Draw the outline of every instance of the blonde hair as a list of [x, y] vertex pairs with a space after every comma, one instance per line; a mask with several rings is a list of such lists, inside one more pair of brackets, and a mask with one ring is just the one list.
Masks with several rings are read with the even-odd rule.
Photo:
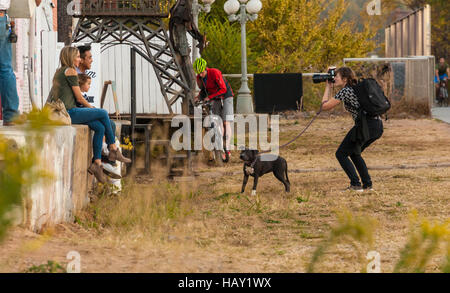
[[61, 67], [70, 67], [75, 69], [74, 61], [77, 56], [79, 52], [79, 51], [76, 47], [66, 46], [61, 51], [60, 55], [60, 59]]

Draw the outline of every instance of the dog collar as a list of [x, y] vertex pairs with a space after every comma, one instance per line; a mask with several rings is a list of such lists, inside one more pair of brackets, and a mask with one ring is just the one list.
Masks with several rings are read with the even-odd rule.
[[254, 173], [254, 168], [250, 166], [245, 166], [245, 170], [246, 174], [251, 175]]
[[254, 166], [256, 162], [258, 157], [256, 156], [255, 160], [249, 165], [246, 165], [245, 168], [246, 173], [250, 175], [254, 173]]

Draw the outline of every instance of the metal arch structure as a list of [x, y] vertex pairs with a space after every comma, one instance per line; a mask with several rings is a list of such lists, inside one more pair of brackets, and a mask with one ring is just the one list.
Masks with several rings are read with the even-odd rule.
[[183, 112], [188, 112], [188, 103], [191, 90], [177, 58], [162, 19], [169, 16], [167, 12], [171, 0], [82, 0], [79, 12], [74, 16], [79, 18], [71, 40], [72, 43], [80, 42], [88, 39], [96, 43], [106, 42], [111, 45], [127, 44], [133, 47], [139, 55], [152, 64], [160, 85], [161, 90], [170, 114], [173, 114], [172, 106], [181, 98], [183, 102]]

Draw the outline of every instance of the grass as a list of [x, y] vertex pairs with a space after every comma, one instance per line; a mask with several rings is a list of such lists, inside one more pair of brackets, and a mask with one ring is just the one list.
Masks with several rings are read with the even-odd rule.
[[66, 269], [61, 265], [57, 262], [50, 260], [45, 264], [37, 265], [39, 266], [34, 265], [30, 267], [23, 272], [27, 273], [66, 273]]
[[[371, 170], [375, 191], [361, 194], [341, 191], [349, 181], [343, 171], [333, 172], [290, 173], [291, 193], [285, 193], [282, 185], [269, 173], [259, 180], [257, 196], [250, 196], [251, 179], [244, 194], [240, 194], [242, 165], [236, 154], [229, 164], [222, 168], [200, 167], [199, 172], [204, 175], [193, 182], [175, 184], [159, 179], [150, 184], [127, 182], [122, 195], [117, 197], [100, 196], [81, 214], [77, 215], [76, 222], [53, 234], [52, 239], [38, 250], [17, 256], [10, 241], [0, 247], [0, 263], [5, 271], [22, 271], [30, 267], [25, 260], [32, 256], [35, 263], [42, 263], [49, 259], [62, 262], [70, 249], [80, 251], [84, 272], [304, 272], [310, 269], [316, 272], [363, 272], [368, 261], [364, 258], [368, 251], [375, 250], [381, 254], [381, 272], [406, 271], [418, 271], [433, 272], [449, 270], [445, 233], [438, 233], [450, 215], [450, 195], [445, 191], [450, 189], [450, 168], [438, 168]], [[450, 126], [427, 119], [417, 120], [391, 120], [386, 123], [384, 136], [363, 154], [369, 166], [393, 166], [397, 164], [418, 164], [438, 162], [450, 162]], [[281, 155], [287, 159], [290, 170], [298, 169], [339, 168], [333, 153], [352, 123], [349, 117], [330, 117], [320, 118], [296, 143], [296, 148], [282, 150]], [[298, 125], [288, 120], [281, 120], [280, 143], [286, 142], [306, 124], [307, 119], [298, 118]], [[414, 209], [422, 217], [411, 225], [411, 214]], [[431, 224], [424, 230], [420, 230], [425, 219]], [[16, 243], [29, 237], [14, 236]], [[224, 175], [209, 176], [209, 172], [220, 172]], [[430, 235], [422, 238], [413, 235], [422, 235], [424, 231]], [[424, 258], [420, 251], [427, 252]], [[240, 175], [229, 175], [237, 171]]]
[[173, 184], [165, 182], [148, 185], [140, 185], [129, 182], [121, 197], [111, 197], [103, 196], [99, 198], [89, 206], [88, 210], [81, 215], [76, 216], [76, 222], [81, 224], [86, 227], [90, 227], [94, 228], [97, 226], [103, 229], [110, 229], [120, 234], [135, 231], [150, 233], [160, 232], [169, 227], [177, 224], [177, 221], [192, 213], [192, 208], [188, 203], [195, 200], [200, 193], [198, 190], [177, 184]]

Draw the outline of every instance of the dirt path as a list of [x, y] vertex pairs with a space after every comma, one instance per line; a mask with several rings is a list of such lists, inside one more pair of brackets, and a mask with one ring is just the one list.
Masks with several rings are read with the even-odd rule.
[[[352, 123], [349, 118], [323, 118], [318, 120], [304, 136], [280, 154], [287, 159], [290, 170], [312, 169], [317, 172], [291, 172], [292, 191], [288, 194], [283, 191], [281, 184], [269, 175], [262, 177], [258, 186], [258, 197], [250, 197], [251, 179], [244, 195], [238, 193], [242, 183], [241, 164], [234, 152], [230, 165], [216, 169], [203, 168], [199, 170], [202, 175], [194, 182], [176, 184], [158, 181], [148, 184], [130, 184], [122, 197], [102, 197], [93, 202], [87, 211], [77, 216], [77, 223], [56, 226], [39, 235], [15, 227], [0, 248], [0, 272], [20, 272], [53, 259], [65, 267], [67, 253], [74, 250], [80, 252], [82, 272], [305, 272], [316, 247], [329, 236], [329, 231], [339, 223], [338, 215], [344, 211], [375, 221], [372, 244], [357, 243], [362, 255], [373, 249], [381, 254], [381, 270], [387, 273], [392, 271], [410, 234], [409, 225], [412, 211], [431, 220], [442, 222], [450, 218], [450, 169], [447, 165], [436, 168], [424, 166], [450, 161], [450, 126], [433, 120], [392, 120], [386, 123], [384, 136], [363, 154], [369, 166], [388, 166], [411, 165], [424, 167], [415, 169], [373, 169], [371, 173], [375, 188], [375, 192], [359, 194], [341, 191], [348, 183], [334, 156], [335, 150]], [[348, 242], [340, 241], [331, 245], [315, 268], [319, 272], [359, 272], [368, 263], [358, 258], [357, 249]], [[307, 123], [308, 119], [282, 120], [280, 137], [281, 143], [288, 141]], [[427, 271], [439, 271], [444, 256], [440, 250], [426, 267]], [[370, 226], [362, 229], [370, 235]]]

